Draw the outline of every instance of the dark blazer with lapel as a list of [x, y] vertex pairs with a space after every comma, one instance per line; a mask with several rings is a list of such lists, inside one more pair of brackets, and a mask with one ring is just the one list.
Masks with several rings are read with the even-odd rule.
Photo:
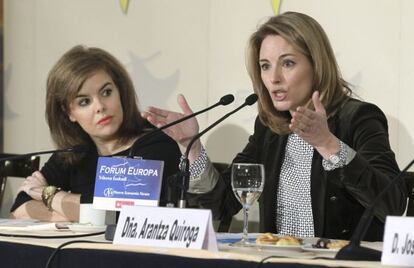
[[[399, 173], [399, 169], [389, 144], [387, 120], [382, 111], [375, 105], [350, 98], [337, 114], [328, 120], [328, 125], [332, 133], [358, 153], [347, 166], [330, 171], [324, 171], [322, 164], [322, 157], [316, 150], [314, 151], [311, 174], [311, 194], [314, 222], [315, 236], [340, 239], [349, 239], [361, 216], [365, 209], [385, 186]], [[288, 135], [278, 135], [263, 125], [257, 117], [255, 124], [254, 134], [249, 137], [249, 141], [243, 151], [237, 155], [233, 162], [247, 162], [264, 164], [266, 177], [264, 189], [259, 201], [260, 207], [260, 224], [262, 232], [271, 232], [276, 233], [276, 216], [277, 188]], [[198, 202], [200, 206], [211, 208], [215, 217], [219, 219], [236, 214], [242, 207], [232, 193], [230, 181], [230, 169], [223, 173], [214, 190], [199, 197]], [[374, 210], [375, 216], [368, 230], [365, 240], [382, 240], [385, 215], [401, 215], [404, 211], [407, 197], [405, 185], [401, 182], [394, 186]]]

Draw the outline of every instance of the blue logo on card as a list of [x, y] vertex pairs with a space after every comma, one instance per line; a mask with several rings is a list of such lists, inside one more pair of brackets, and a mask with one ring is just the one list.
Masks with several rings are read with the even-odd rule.
[[151, 200], [159, 200], [161, 185], [162, 181], [163, 161], [149, 160], [141, 160], [129, 158], [101, 157], [98, 160], [94, 197], [100, 197], [118, 199]]

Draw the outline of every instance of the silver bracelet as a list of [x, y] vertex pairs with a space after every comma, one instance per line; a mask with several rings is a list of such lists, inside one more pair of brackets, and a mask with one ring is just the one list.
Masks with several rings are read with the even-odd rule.
[[334, 170], [335, 169], [340, 168], [349, 164], [355, 156], [356, 152], [346, 144], [344, 142], [340, 141], [339, 161], [337, 164], [333, 164], [329, 161], [324, 159], [322, 161], [323, 168], [328, 171]]

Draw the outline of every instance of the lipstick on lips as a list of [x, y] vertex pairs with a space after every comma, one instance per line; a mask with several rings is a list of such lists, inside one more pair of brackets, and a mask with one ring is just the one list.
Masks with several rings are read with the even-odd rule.
[[111, 119], [112, 121], [112, 116], [107, 116], [105, 117], [100, 120], [99, 120], [97, 124], [100, 125], [105, 125], [109, 123], [110, 123]]
[[286, 98], [287, 94], [286, 91], [280, 90], [276, 90], [271, 93], [272, 95], [273, 100], [278, 101], [282, 101]]

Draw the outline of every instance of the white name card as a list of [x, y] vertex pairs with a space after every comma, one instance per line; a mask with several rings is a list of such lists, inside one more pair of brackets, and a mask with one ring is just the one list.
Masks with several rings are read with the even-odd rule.
[[218, 251], [216, 238], [212, 223], [211, 211], [203, 209], [186, 209], [158, 207], [132, 206], [123, 206], [120, 215], [117, 225], [113, 243], [116, 244], [149, 246], [159, 247], [180, 248], [206, 249], [213, 251]]
[[406, 217], [388, 216], [386, 219], [382, 257], [381, 262], [382, 264], [391, 265], [414, 266], [414, 217]]

